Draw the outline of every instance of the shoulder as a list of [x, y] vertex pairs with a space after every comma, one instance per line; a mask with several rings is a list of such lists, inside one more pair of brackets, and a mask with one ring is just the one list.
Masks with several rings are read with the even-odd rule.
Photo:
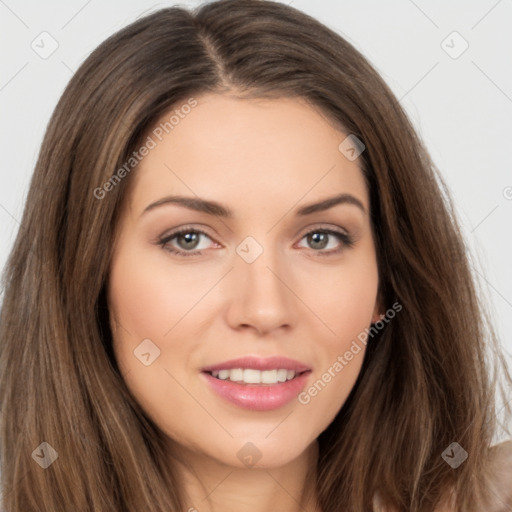
[[490, 491], [495, 498], [488, 512], [503, 512], [512, 510], [512, 440], [509, 440], [491, 448], [493, 455], [492, 462], [493, 478]]
[[[486, 512], [508, 512], [512, 511], [512, 440], [495, 445], [491, 449], [491, 458], [490, 462], [491, 476], [490, 486], [489, 490], [490, 500], [486, 507]], [[438, 508], [435, 512], [454, 512], [455, 508], [453, 504], [446, 503]]]
[[[490, 493], [492, 500], [486, 508], [486, 512], [512, 512], [512, 440], [495, 445], [491, 449], [491, 458], [492, 479]], [[435, 512], [453, 512], [456, 510], [452, 500], [447, 500], [437, 508]], [[393, 512], [391, 511], [385, 511], [377, 494], [374, 500], [374, 512]]]

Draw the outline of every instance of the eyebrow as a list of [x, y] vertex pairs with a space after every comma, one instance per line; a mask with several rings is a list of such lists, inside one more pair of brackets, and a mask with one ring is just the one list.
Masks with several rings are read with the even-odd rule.
[[[141, 215], [158, 207], [171, 204], [176, 204], [192, 210], [208, 214], [225, 218], [233, 218], [234, 214], [230, 209], [217, 202], [203, 199], [184, 196], [166, 196], [148, 205], [144, 210]], [[301, 207], [296, 211], [296, 216], [304, 216], [327, 210], [337, 205], [344, 204], [356, 206], [366, 215], [367, 213], [366, 208], [360, 200], [351, 194], [344, 193], [324, 199], [318, 202], [308, 204]]]

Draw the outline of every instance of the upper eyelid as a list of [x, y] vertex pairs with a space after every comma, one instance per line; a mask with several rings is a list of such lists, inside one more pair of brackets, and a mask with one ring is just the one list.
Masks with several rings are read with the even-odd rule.
[[168, 240], [173, 238], [182, 234], [193, 232], [204, 235], [214, 240], [215, 237], [209, 234], [207, 231], [200, 228], [185, 227], [183, 228], [176, 228], [176, 230], [173, 230], [167, 234], [164, 234], [158, 237], [158, 240], [162, 241], [163, 240]]
[[[206, 229], [190, 226], [190, 227], [185, 225], [184, 227], [176, 228], [175, 230], [171, 230], [168, 234], [164, 234], [158, 237], [158, 240], [163, 240], [170, 239], [174, 237], [184, 233], [195, 232], [203, 234], [216, 241], [214, 235], [210, 235]], [[302, 233], [302, 237], [316, 230], [321, 231], [332, 231], [341, 234], [350, 235], [350, 231], [345, 228], [338, 226], [333, 226], [326, 223], [320, 223], [320, 225], [308, 227], [300, 230], [294, 237], [299, 236], [300, 233]]]

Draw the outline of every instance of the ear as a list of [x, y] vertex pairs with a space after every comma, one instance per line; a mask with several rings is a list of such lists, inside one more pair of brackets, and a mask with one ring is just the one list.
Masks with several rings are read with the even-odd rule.
[[372, 314], [372, 318], [371, 323], [375, 323], [385, 318], [385, 314], [381, 312], [385, 311], [384, 310], [384, 306], [380, 297], [381, 296], [379, 296], [376, 301], [374, 309]]

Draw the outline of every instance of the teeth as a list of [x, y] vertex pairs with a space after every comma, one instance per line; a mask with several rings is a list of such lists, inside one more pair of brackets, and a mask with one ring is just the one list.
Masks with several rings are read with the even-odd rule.
[[[274, 384], [278, 382], [277, 374], [277, 370], [271, 370], [269, 371], [262, 371], [261, 374], [261, 383], [266, 384]], [[255, 370], [250, 370], [253, 371]]]
[[230, 370], [220, 370], [218, 376], [219, 379], [224, 380], [228, 379], [230, 376]]
[[287, 376], [288, 370], [284, 369], [280, 369], [278, 370], [277, 371], [277, 380], [280, 382], [284, 382], [287, 380]]
[[212, 376], [222, 380], [230, 380], [236, 382], [241, 382], [249, 384], [275, 384], [293, 379], [297, 373], [293, 370], [281, 369], [266, 370], [262, 371], [254, 369], [245, 369], [238, 368], [234, 369], [227, 369], [212, 372]]
[[262, 379], [262, 374], [265, 373], [258, 370], [250, 369], [245, 369], [243, 373], [243, 382], [251, 384], [257, 384], [261, 383]]
[[228, 378], [233, 381], [243, 381], [244, 377], [244, 371], [241, 369], [234, 369], [230, 370], [223, 370], [228, 373], [226, 378]]

